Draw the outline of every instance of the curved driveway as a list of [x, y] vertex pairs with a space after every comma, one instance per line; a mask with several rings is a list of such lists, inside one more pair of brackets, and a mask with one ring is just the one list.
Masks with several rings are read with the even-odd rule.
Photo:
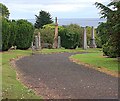
[[42, 98], [50, 98], [63, 99], [67, 98], [76, 99], [117, 99], [118, 95], [118, 78], [113, 77], [100, 72], [89, 68], [87, 68], [81, 65], [79, 65], [70, 61], [68, 57], [76, 53], [58, 53], [56, 54], [42, 54], [25, 57], [21, 59], [16, 62], [18, 70], [19, 70], [22, 77], [23, 83], [24, 83], [32, 89], [33, 89], [40, 95], [44, 97]]

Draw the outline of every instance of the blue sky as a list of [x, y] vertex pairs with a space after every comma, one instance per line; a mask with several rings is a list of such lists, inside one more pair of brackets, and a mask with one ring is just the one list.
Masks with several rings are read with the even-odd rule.
[[61, 18], [99, 18], [100, 16], [99, 12], [101, 11], [97, 9], [94, 4], [96, 2], [100, 2], [104, 4], [107, 4], [111, 1], [109, 0], [1, 0], [0, 2], [7, 6], [10, 12], [10, 19], [35, 19], [35, 15], [38, 15], [39, 13], [39, 11], [44, 10], [50, 13], [53, 19], [54, 18], [56, 17]]

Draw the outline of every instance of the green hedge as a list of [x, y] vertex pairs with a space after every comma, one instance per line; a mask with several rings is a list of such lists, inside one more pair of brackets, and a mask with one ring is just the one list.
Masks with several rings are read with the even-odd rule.
[[7, 51], [11, 46], [15, 46], [16, 45], [18, 49], [28, 49], [31, 45], [31, 43], [33, 39], [33, 33], [34, 29], [33, 25], [26, 20], [19, 20], [17, 21], [13, 20], [11, 21], [7, 19], [3, 18], [2, 21], [2, 51]]
[[18, 20], [17, 23], [17, 33], [16, 37], [15, 44], [16, 45], [18, 49], [28, 49], [31, 45], [31, 43], [33, 39], [34, 28], [32, 24], [26, 20]]
[[82, 29], [80, 28], [81, 27], [75, 24], [71, 24], [71, 25], [66, 26], [63, 28], [59, 29], [59, 34], [61, 37], [61, 46], [67, 49], [74, 49], [78, 46], [80, 45], [80, 40], [81, 42], [80, 37], [81, 39], [80, 35], [82, 35]]
[[54, 37], [54, 35], [55, 31], [54, 33], [55, 28], [54, 24], [46, 24], [48, 25], [44, 25], [42, 29], [40, 29], [41, 39], [42, 43], [47, 43], [53, 45]]
[[17, 28], [16, 21], [14, 20], [12, 20], [10, 24], [10, 33], [9, 44], [8, 42], [9, 47], [16, 45], [15, 44], [16, 37], [17, 33]]
[[116, 52], [117, 48], [111, 41], [113, 40], [109, 39], [107, 43], [103, 45], [103, 51], [104, 55], [108, 56], [112, 58], [114, 58], [118, 56], [118, 53]]
[[4, 18], [2, 20], [2, 50], [5, 51], [9, 49], [10, 48], [9, 44], [10, 34], [10, 21]]

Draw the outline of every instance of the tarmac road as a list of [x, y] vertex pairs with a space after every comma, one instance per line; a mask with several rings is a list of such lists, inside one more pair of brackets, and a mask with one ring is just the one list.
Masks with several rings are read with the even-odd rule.
[[20, 73], [21, 77], [23, 83], [32, 89], [34, 89], [36, 93], [42, 96], [46, 99], [69, 99], [67, 98], [74, 99], [117, 99], [118, 97], [118, 78], [114, 77], [111, 76], [101, 72], [95, 70], [90, 68], [85, 67], [81, 65], [79, 65], [70, 61], [68, 57], [76, 53], [58, 53], [56, 54], [42, 54], [30, 56], [25, 57], [17, 61], [16, 62], [17, 68]]

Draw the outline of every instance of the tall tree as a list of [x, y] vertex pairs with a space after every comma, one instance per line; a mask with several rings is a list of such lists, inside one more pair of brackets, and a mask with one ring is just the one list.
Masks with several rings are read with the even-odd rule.
[[35, 14], [36, 17], [35, 28], [42, 28], [44, 25], [53, 23], [51, 16], [49, 12], [43, 11], [42, 10], [40, 11], [38, 16], [36, 15]]
[[9, 18], [9, 16], [10, 14], [8, 9], [4, 4], [0, 3], [0, 15], [1, 13], [0, 17], [1, 16], [5, 18]]
[[97, 28], [97, 36], [100, 38], [101, 42], [102, 45], [106, 44], [107, 40], [108, 42], [109, 37], [108, 30], [107, 30], [109, 26], [108, 27], [107, 23], [102, 23], [104, 22], [100, 23], [100, 24]]
[[17, 23], [16, 26], [17, 24], [16, 28], [17, 26], [17, 32], [16, 39], [14, 44], [16, 45], [18, 49], [20, 49], [24, 50], [30, 48], [31, 44], [32, 40], [33, 42], [33, 38], [34, 26], [31, 24], [33, 23], [31, 23], [26, 20], [20, 19], [22, 20], [19, 20], [15, 23]]
[[97, 2], [95, 3], [96, 7], [99, 7], [97, 8], [101, 9], [101, 14], [103, 15], [102, 18], [107, 18], [107, 22], [106, 23], [108, 27], [107, 28], [108, 33], [110, 38], [109, 39], [108, 44], [110, 48], [108, 48], [110, 54], [107, 55], [109, 55], [114, 52], [116, 54], [114, 55], [120, 57], [120, 1], [116, 2], [111, 1], [113, 2], [110, 3], [106, 6], [102, 4]]

